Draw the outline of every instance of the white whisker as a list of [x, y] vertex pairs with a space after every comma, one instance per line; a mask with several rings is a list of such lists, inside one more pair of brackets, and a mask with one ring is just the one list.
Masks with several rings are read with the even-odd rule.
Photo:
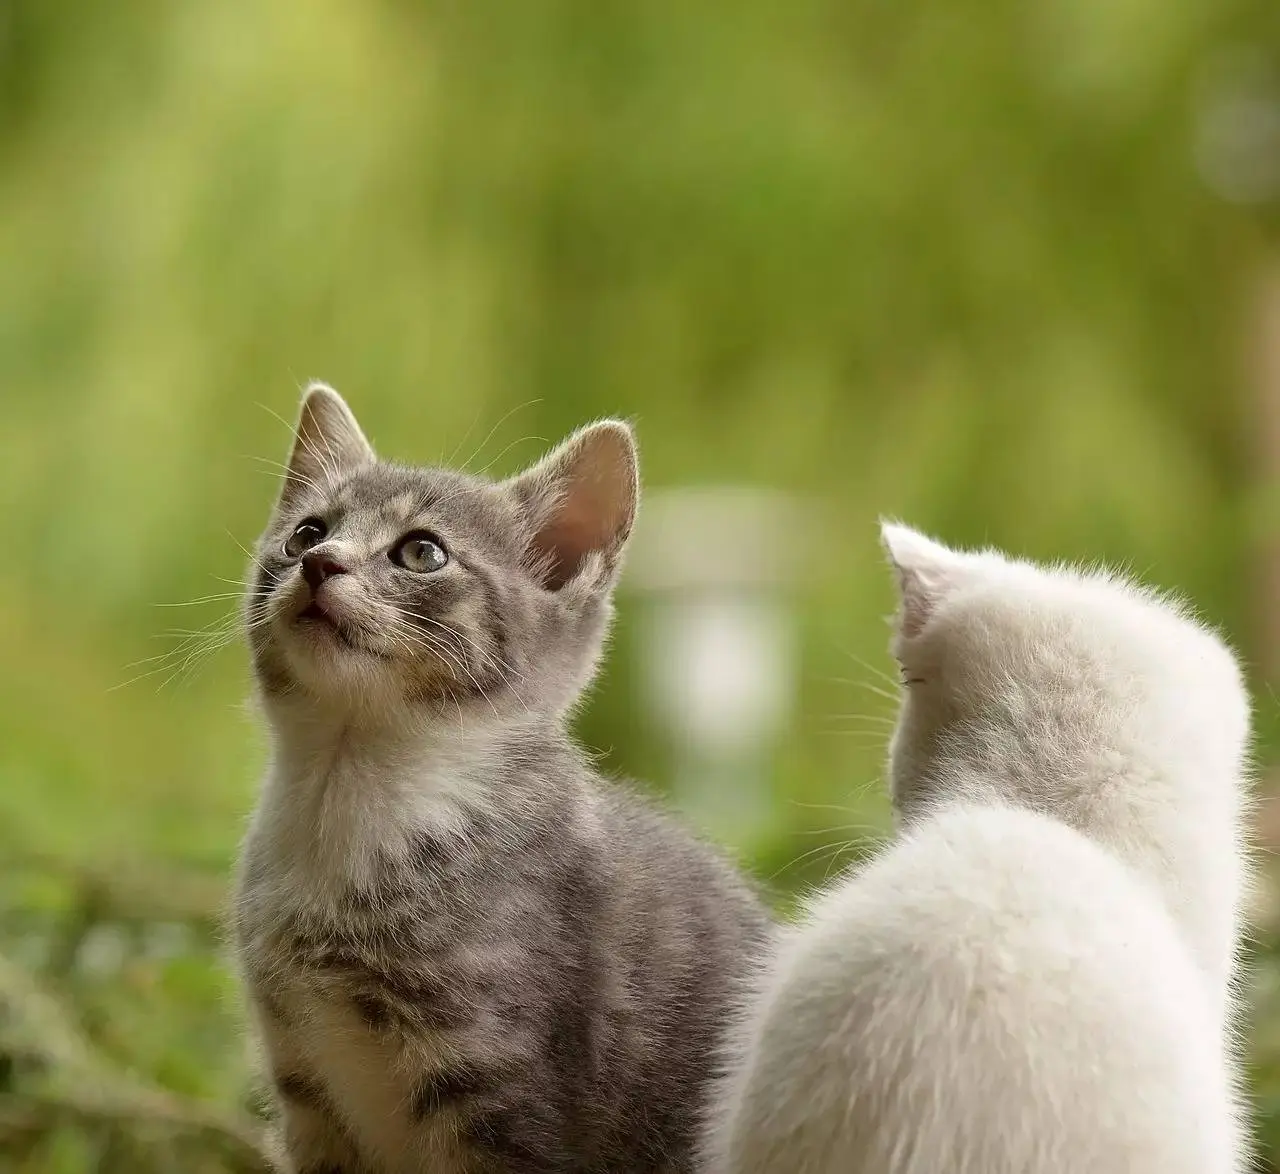
[[512, 416], [528, 407], [541, 402], [541, 398], [534, 398], [514, 407], [504, 414], [490, 430], [480, 444], [467, 460], [459, 467], [466, 471], [470, 465], [480, 454], [503, 424], [507, 422]]

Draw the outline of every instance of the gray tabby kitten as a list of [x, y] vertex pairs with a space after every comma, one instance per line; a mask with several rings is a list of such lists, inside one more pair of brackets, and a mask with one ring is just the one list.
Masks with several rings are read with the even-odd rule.
[[246, 623], [274, 754], [240, 860], [235, 913], [239, 959], [277, 1100], [281, 1169], [302, 1174], [686, 1171], [731, 987], [770, 934], [768, 917], [741, 879], [717, 856], [633, 795], [600, 779], [566, 734], [566, 716], [594, 674], [611, 612], [611, 593], [635, 513], [638, 488], [634, 441], [626, 425], [606, 421], [581, 430], [530, 471], [502, 484], [447, 470], [406, 468], [378, 461], [342, 398], [322, 385], [307, 390], [280, 500], [258, 548]]

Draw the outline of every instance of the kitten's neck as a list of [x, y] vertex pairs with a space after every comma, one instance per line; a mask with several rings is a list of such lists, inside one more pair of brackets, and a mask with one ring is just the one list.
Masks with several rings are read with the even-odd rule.
[[512, 795], [504, 784], [513, 747], [549, 746], [547, 730], [536, 723], [470, 724], [370, 724], [297, 709], [271, 712], [272, 759], [252, 830], [277, 868], [311, 876], [318, 885], [367, 882], [388, 859], [410, 856], [426, 837], [474, 843], [478, 828], [505, 823], [518, 812], [519, 795]]
[[451, 739], [443, 728], [366, 722], [350, 714], [331, 714], [320, 711], [293, 711], [272, 713], [270, 723], [274, 776], [303, 785], [322, 785], [351, 765], [359, 763], [361, 770], [373, 776], [395, 776], [405, 766], [422, 765], [447, 754], [452, 745], [466, 743], [465, 733], [455, 730]]
[[380, 710], [328, 707], [311, 699], [295, 695], [267, 700], [264, 709], [271, 735], [273, 762], [283, 776], [314, 781], [327, 777], [331, 769], [357, 763], [365, 774], [389, 777], [435, 768], [462, 767], [470, 760], [482, 759], [497, 747], [531, 739], [539, 742], [564, 741], [563, 725], [553, 716], [527, 712], [500, 719], [481, 706], [468, 711], [445, 709], [437, 711], [410, 710], [388, 706]]

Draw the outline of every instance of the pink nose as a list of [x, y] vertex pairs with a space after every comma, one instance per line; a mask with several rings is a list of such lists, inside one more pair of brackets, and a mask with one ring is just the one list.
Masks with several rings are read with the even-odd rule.
[[303, 555], [301, 560], [302, 572], [304, 578], [314, 594], [328, 578], [338, 575], [348, 573], [348, 568], [337, 561], [331, 554], [321, 550], [312, 550]]

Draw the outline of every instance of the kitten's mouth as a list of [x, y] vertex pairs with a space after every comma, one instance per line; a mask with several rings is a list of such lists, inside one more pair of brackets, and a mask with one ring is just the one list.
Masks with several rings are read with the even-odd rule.
[[335, 636], [342, 644], [355, 651], [364, 652], [371, 651], [355, 640], [347, 627], [317, 601], [314, 601], [296, 615], [296, 622], [320, 625]]
[[331, 616], [317, 602], [313, 602], [298, 614], [298, 619], [315, 620], [324, 622], [332, 626], [336, 626]]

